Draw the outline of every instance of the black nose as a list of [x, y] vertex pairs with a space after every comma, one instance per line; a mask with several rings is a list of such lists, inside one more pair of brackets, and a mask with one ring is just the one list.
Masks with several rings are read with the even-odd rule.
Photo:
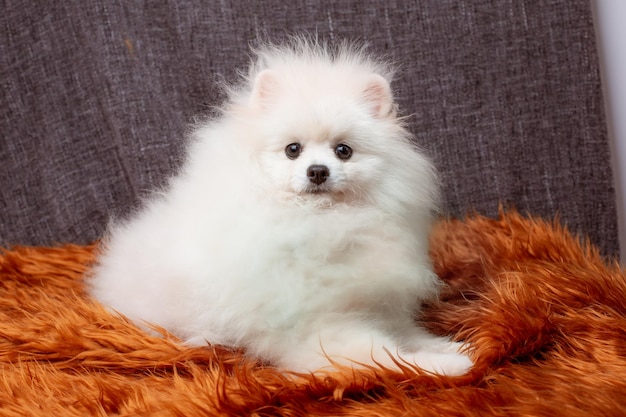
[[310, 181], [318, 185], [324, 183], [327, 179], [330, 173], [328, 168], [324, 165], [312, 165], [307, 169], [307, 174]]

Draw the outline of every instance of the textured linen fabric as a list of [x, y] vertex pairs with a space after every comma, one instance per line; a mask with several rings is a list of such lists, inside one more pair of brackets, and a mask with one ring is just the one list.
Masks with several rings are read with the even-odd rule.
[[261, 38], [279, 40], [292, 33], [311, 31], [323, 39], [361, 39], [370, 43], [373, 51], [388, 54], [400, 67], [393, 88], [419, 144], [433, 157], [440, 171], [444, 188], [443, 213], [460, 216], [469, 210], [495, 216], [500, 202], [548, 219], [557, 214], [571, 230], [588, 235], [608, 255], [618, 254], [615, 202], [591, 11], [587, 0], [523, 0], [475, 1], [441, 0], [380, 2], [373, 0], [265, 2], [193, 1], [130, 2], [70, 0], [58, 3], [17, 1], [6, 3], [0, 23], [0, 245], [66, 242], [86, 243], [100, 237], [110, 217], [124, 215], [179, 166], [189, 124], [208, 113], [223, 98], [217, 83], [237, 79], [236, 69], [244, 68], [249, 58], [249, 46]]

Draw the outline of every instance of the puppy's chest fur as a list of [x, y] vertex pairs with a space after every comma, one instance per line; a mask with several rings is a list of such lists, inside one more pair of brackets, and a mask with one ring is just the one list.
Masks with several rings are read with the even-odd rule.
[[[212, 288], [204, 294], [204, 302], [210, 305], [211, 318], [204, 325], [213, 341], [234, 345], [245, 343], [239, 337], [252, 340], [274, 334], [293, 334], [296, 338], [307, 334], [311, 327], [316, 327], [335, 316], [348, 314], [363, 317], [382, 317], [392, 315], [388, 307], [409, 309], [418, 298], [417, 277], [420, 270], [414, 255], [415, 247], [409, 239], [401, 236], [403, 230], [379, 214], [368, 211], [335, 211], [309, 212], [298, 207], [290, 210], [271, 210], [260, 216], [257, 208], [255, 221], [242, 222], [230, 237], [237, 238], [229, 242], [215, 253], [210, 265], [203, 269], [210, 274], [201, 279]], [[201, 282], [189, 287], [193, 293], [204, 286]], [[240, 258], [230, 256], [236, 247]], [[407, 268], [407, 262], [411, 262], [415, 268]]]
[[[252, 281], [274, 292], [274, 296], [269, 295], [263, 305], [276, 304], [276, 308], [300, 300], [302, 309], [307, 302], [309, 309], [317, 309], [321, 312], [330, 310], [371, 309], [376, 300], [385, 299], [389, 294], [413, 292], [417, 274], [423, 266], [424, 259], [420, 259], [420, 242], [400, 223], [373, 210], [337, 209], [313, 211], [296, 208], [276, 215], [274, 210], [261, 225], [243, 224], [238, 236], [247, 235], [246, 242], [248, 255], [243, 262], [233, 260], [233, 269], [238, 270], [237, 277], [231, 275], [231, 285], [235, 279], [244, 284]], [[223, 248], [225, 252], [230, 252], [232, 248]], [[231, 244], [241, 245], [241, 241]], [[317, 296], [319, 301], [313, 302]]]

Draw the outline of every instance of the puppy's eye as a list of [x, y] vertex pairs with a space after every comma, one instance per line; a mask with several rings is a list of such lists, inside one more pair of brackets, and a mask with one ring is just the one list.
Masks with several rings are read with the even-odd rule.
[[301, 144], [297, 143], [292, 143], [288, 145], [287, 145], [285, 149], [285, 153], [288, 158], [291, 159], [296, 159], [300, 154], [302, 150], [302, 148]]
[[347, 145], [343, 144], [338, 144], [335, 149], [335, 153], [338, 158], [342, 160], [347, 160], [351, 158], [353, 152], [352, 148]]

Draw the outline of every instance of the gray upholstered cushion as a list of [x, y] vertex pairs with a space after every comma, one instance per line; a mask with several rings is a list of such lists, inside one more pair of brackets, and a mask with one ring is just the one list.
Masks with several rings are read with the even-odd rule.
[[275, 40], [295, 31], [314, 31], [326, 39], [359, 38], [370, 42], [373, 50], [390, 54], [401, 67], [395, 86], [396, 95], [420, 144], [436, 159], [445, 185], [445, 212], [456, 216], [473, 209], [493, 216], [500, 201], [551, 219], [558, 212], [571, 229], [588, 234], [609, 255], [618, 251], [614, 197], [591, 14], [587, 0], [445, 1], [310, 0], [250, 2], [186, 1], [138, 2], [69, 0], [61, 3], [11, 1], [0, 16], [0, 244], [49, 244], [55, 242], [88, 242], [100, 236], [110, 214], [129, 211], [143, 191], [157, 185], [178, 165], [187, 124], [219, 101], [218, 81], [232, 79], [248, 59], [248, 44], [262, 35]]

